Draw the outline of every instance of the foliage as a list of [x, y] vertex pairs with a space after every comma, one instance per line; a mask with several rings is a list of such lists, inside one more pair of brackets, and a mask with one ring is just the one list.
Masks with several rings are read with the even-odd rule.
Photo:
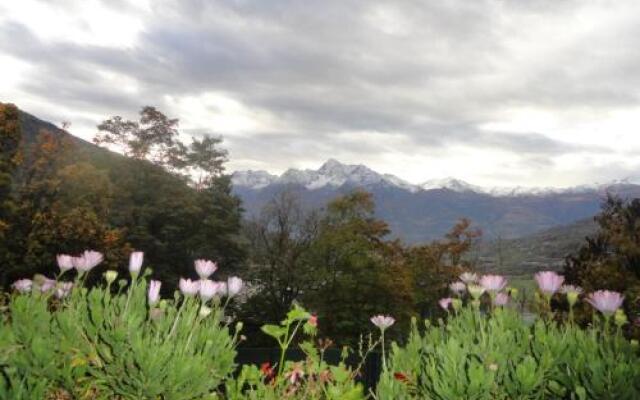
[[[253, 320], [255, 326], [260, 321], [273, 322], [296, 302], [303, 304], [323, 320], [320, 330], [323, 336], [330, 337], [338, 343], [354, 345], [369, 325], [369, 316], [381, 312], [392, 314], [399, 320], [399, 326], [407, 326], [412, 315], [419, 314], [425, 317], [432, 314], [435, 300], [446, 292], [448, 282], [462, 270], [463, 266], [452, 266], [451, 261], [458, 261], [468, 268], [472, 265], [461, 260], [479, 235], [467, 221], [461, 220], [443, 240], [419, 246], [406, 247], [400, 240], [387, 240], [388, 225], [374, 216], [375, 205], [372, 194], [357, 190], [335, 199], [323, 210], [310, 211], [303, 208], [294, 194], [288, 191], [281, 192], [263, 209], [260, 216], [248, 222], [245, 228], [251, 251], [247, 275], [254, 284], [255, 292], [243, 308], [245, 318]], [[395, 327], [387, 337], [399, 336], [399, 330]]]
[[16, 210], [16, 204], [13, 198], [12, 193], [13, 176], [14, 172], [21, 161], [21, 153], [19, 147], [21, 139], [21, 132], [19, 124], [19, 113], [17, 107], [12, 104], [4, 104], [0, 103], [0, 262], [4, 264], [11, 261], [10, 252], [6, 241], [12, 227], [14, 221]]
[[302, 294], [312, 289], [318, 282], [318, 275], [310, 258], [310, 249], [318, 238], [319, 230], [319, 214], [302, 209], [293, 193], [284, 191], [272, 199], [264, 208], [258, 217], [246, 222], [244, 230], [251, 251], [246, 275], [260, 291], [259, 296], [254, 296], [244, 308], [247, 317], [260, 321], [276, 321], [291, 308], [293, 303], [300, 300]]
[[[634, 199], [626, 202], [618, 198], [609, 196], [603, 204], [601, 213], [594, 218], [600, 227], [596, 235], [586, 238], [586, 242], [576, 253], [566, 258], [565, 273], [569, 282], [578, 284], [589, 291], [599, 287], [621, 292], [625, 295], [627, 311], [633, 320], [640, 320], [640, 199]], [[640, 337], [640, 326], [636, 326], [630, 333], [636, 337]]]
[[375, 204], [370, 193], [359, 191], [355, 191], [333, 201], [328, 205], [326, 214], [322, 220], [319, 237], [313, 247], [314, 269], [319, 276], [317, 288], [308, 292], [303, 303], [316, 312], [325, 321], [321, 329], [322, 334], [344, 343], [355, 344], [364, 330], [368, 329], [370, 316], [381, 311], [395, 315], [399, 318], [407, 317], [413, 308], [410, 283], [407, 269], [403, 267], [403, 248], [396, 242], [385, 242], [384, 237], [389, 233], [388, 224], [374, 217]]
[[13, 295], [0, 328], [0, 398], [29, 399], [59, 396], [63, 398], [119, 399], [198, 399], [213, 393], [234, 368], [235, 346], [236, 337], [230, 335], [223, 309], [217, 301], [203, 314], [205, 303], [193, 297], [180, 297], [177, 293], [172, 300], [163, 300], [158, 304], [147, 300], [147, 282], [144, 276], [134, 277], [130, 286], [125, 289], [126, 281], [121, 280], [116, 287], [111, 287], [116, 275], [107, 276], [107, 285], [88, 290], [82, 286], [85, 276], [76, 279], [74, 288], [67, 297], [58, 295], [57, 290], [62, 287], [62, 281], [56, 283], [53, 289], [46, 291], [34, 281], [30, 293]]
[[281, 351], [280, 360], [277, 366], [265, 364], [259, 368], [254, 365], [244, 365], [237, 379], [229, 381], [226, 385], [226, 395], [229, 400], [256, 399], [274, 400], [281, 399], [306, 399], [356, 400], [365, 398], [362, 385], [354, 381], [359, 369], [353, 370], [345, 365], [346, 351], [338, 365], [330, 365], [323, 358], [326, 346], [318, 348], [310, 341], [305, 341], [299, 345], [306, 356], [305, 360], [299, 362], [285, 361], [286, 352], [301, 331], [312, 338], [315, 336], [318, 321], [316, 316], [310, 314], [298, 305], [294, 305], [280, 325], [270, 324], [262, 326], [262, 331], [277, 341]]
[[640, 357], [637, 344], [632, 344], [617, 333], [612, 333], [597, 326], [584, 331], [574, 324], [560, 325], [540, 318], [532, 325], [525, 323], [520, 314], [510, 309], [497, 308], [487, 315], [476, 309], [464, 307], [454, 315], [450, 315], [446, 323], [431, 325], [427, 320], [422, 332], [414, 320], [408, 341], [403, 348], [394, 343], [388, 369], [383, 373], [377, 388], [378, 399], [520, 399], [636, 399], [640, 394]]
[[[7, 237], [0, 245], [0, 286], [5, 287], [13, 280], [37, 273], [50, 274], [56, 267], [50, 262], [57, 251], [76, 253], [86, 248], [96, 248], [106, 254], [105, 268], [117, 268], [131, 248], [145, 248], [149, 254], [149, 261], [154, 267], [154, 277], [164, 279], [168, 284], [162, 289], [168, 293], [179, 276], [187, 272], [191, 259], [204, 257], [217, 259], [225, 270], [233, 270], [243, 263], [245, 252], [240, 234], [241, 216], [240, 200], [232, 194], [229, 176], [223, 174], [226, 152], [218, 147], [222, 139], [207, 136], [193, 141], [190, 146], [179, 144], [177, 121], [147, 106], [142, 121], [138, 122], [136, 136], [122, 128], [129, 123], [117, 117], [112, 118], [111, 128], [120, 130], [130, 143], [134, 139], [145, 143], [133, 143], [129, 158], [102, 149], [73, 137], [66, 132], [20, 112], [20, 125], [22, 129], [21, 153], [24, 160], [14, 173], [11, 196], [15, 207]], [[159, 162], [177, 155], [172, 149], [173, 145], [184, 148], [180, 165]], [[186, 172], [193, 173], [193, 181], [184, 176]]]

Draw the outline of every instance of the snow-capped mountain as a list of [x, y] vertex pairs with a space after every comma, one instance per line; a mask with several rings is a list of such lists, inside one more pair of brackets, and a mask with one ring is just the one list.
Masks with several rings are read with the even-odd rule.
[[640, 198], [640, 186], [627, 180], [601, 184], [576, 186], [571, 188], [481, 187], [453, 178], [435, 179], [416, 185], [389, 174], [381, 174], [363, 165], [347, 165], [332, 159], [326, 162], [317, 170], [290, 169], [279, 176], [263, 171], [243, 171], [232, 174], [233, 191], [242, 199], [246, 217], [255, 216], [284, 189], [295, 192], [301, 204], [311, 208], [322, 208], [333, 199], [349, 192], [355, 187], [362, 187], [373, 195], [376, 206], [376, 215], [388, 222], [393, 234], [414, 243], [440, 238], [462, 217], [469, 217], [477, 227], [482, 229], [486, 238], [513, 238], [592, 217], [599, 209], [606, 192], [625, 198]]
[[486, 191], [482, 187], [470, 184], [462, 180], [450, 177], [441, 179], [435, 179], [429, 180], [421, 184], [420, 187], [424, 190], [443, 189], [447, 189], [458, 192], [473, 192], [482, 193]]
[[314, 190], [326, 187], [338, 188], [346, 184], [366, 187], [376, 185], [387, 185], [404, 189], [411, 192], [419, 191], [420, 188], [390, 174], [380, 174], [363, 165], [349, 165], [341, 163], [334, 159], [329, 159], [317, 170], [309, 170], [289, 169], [279, 176], [273, 175], [265, 171], [239, 171], [232, 174], [232, 183], [236, 186], [257, 190], [272, 184], [287, 185], [293, 184], [303, 186], [307, 189]]
[[412, 193], [424, 191], [444, 189], [459, 193], [469, 192], [499, 197], [540, 196], [568, 193], [578, 194], [587, 191], [602, 191], [613, 185], [632, 184], [631, 180], [627, 179], [601, 184], [585, 185], [563, 188], [543, 187], [545, 188], [516, 186], [512, 187], [484, 187], [472, 184], [456, 178], [450, 177], [429, 180], [421, 184], [416, 185], [390, 174], [381, 174], [363, 165], [354, 165], [344, 164], [334, 159], [329, 159], [318, 170], [304, 169], [289, 169], [279, 176], [271, 174], [266, 171], [238, 171], [232, 174], [233, 185], [244, 189], [259, 190], [272, 185], [298, 185], [310, 190], [315, 190], [323, 188], [336, 188], [346, 185], [365, 187], [384, 186], [399, 188]]

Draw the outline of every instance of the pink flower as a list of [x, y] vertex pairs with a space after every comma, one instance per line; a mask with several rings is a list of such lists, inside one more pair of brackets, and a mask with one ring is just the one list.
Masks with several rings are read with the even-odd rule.
[[161, 282], [156, 280], [151, 280], [149, 285], [148, 294], [148, 301], [150, 306], [152, 306], [158, 302], [160, 298], [160, 294]]
[[318, 319], [317, 315], [313, 314], [314, 315], [311, 315], [308, 321], [309, 325], [314, 326], [312, 327], [317, 327], [318, 325]]
[[197, 281], [192, 281], [191, 279], [187, 279], [181, 278], [179, 281], [179, 288], [183, 295], [186, 296], [193, 296], [197, 294], [199, 290], [201, 284]]
[[241, 278], [233, 276], [235, 277], [232, 277], [228, 278], [227, 283], [228, 297], [232, 297], [239, 293], [241, 290], [243, 286], [243, 282]]
[[40, 291], [43, 293], [47, 292], [53, 289], [56, 285], [57, 281], [52, 279], [44, 278], [40, 284]]
[[29, 279], [21, 279], [16, 281], [11, 285], [16, 289], [14, 290], [16, 290], [21, 293], [25, 293], [30, 292], [33, 285], [33, 281]]
[[301, 363], [296, 363], [294, 366], [293, 370], [287, 373], [286, 376], [290, 383], [294, 384], [304, 376], [304, 372], [300, 364]]
[[73, 258], [73, 265], [79, 273], [83, 273], [89, 271], [102, 262], [104, 258], [102, 253], [95, 251], [90, 250], [86, 250], [79, 256]]
[[64, 254], [60, 254], [55, 258], [57, 258], [57, 262], [61, 273], [63, 273], [74, 268], [73, 259], [73, 257], [69, 255]]
[[217, 264], [208, 260], [200, 259], [195, 261], [195, 268], [198, 275], [201, 279], [207, 279], [211, 275], [217, 270]]
[[466, 290], [466, 286], [464, 282], [458, 281], [459, 282], [454, 282], [449, 285], [449, 289], [454, 293], [456, 294], [460, 294], [464, 292]]
[[451, 298], [443, 298], [439, 300], [439, 305], [446, 311], [448, 311], [448, 309], [453, 299]]
[[216, 282], [208, 279], [204, 279], [199, 281], [200, 285], [199, 286], [199, 290], [200, 296], [203, 301], [207, 301], [218, 295], [221, 295], [221, 290], [223, 290], [220, 282]]
[[619, 292], [604, 290], [599, 290], [589, 295], [586, 300], [590, 304], [599, 311], [606, 316], [612, 315], [618, 309], [622, 306], [624, 298]]
[[477, 282], [478, 278], [477, 274], [468, 272], [464, 272], [459, 277], [461, 281], [467, 284]]
[[55, 290], [55, 295], [58, 299], [62, 299], [68, 296], [70, 293], [73, 287], [73, 282], [59, 282]]
[[552, 296], [554, 294], [559, 290], [562, 285], [564, 281], [564, 277], [552, 271], [544, 271], [536, 273], [534, 277], [537, 282], [539, 288], [542, 293], [548, 296]]
[[480, 279], [479, 283], [483, 287], [488, 291], [493, 292], [498, 292], [502, 290], [507, 284], [507, 280], [503, 276], [497, 275], [483, 275]]
[[378, 316], [374, 316], [370, 319], [373, 324], [383, 331], [390, 327], [391, 326], [395, 323], [395, 319], [391, 316], [377, 315]]
[[509, 295], [505, 293], [501, 292], [497, 294], [496, 295], [493, 301], [495, 306], [504, 306], [508, 303], [509, 299]]
[[130, 256], [129, 266], [129, 270], [131, 274], [137, 276], [139, 273], [141, 269], [143, 262], [144, 257], [144, 253], [140, 251], [135, 251], [137, 252], [132, 252]]

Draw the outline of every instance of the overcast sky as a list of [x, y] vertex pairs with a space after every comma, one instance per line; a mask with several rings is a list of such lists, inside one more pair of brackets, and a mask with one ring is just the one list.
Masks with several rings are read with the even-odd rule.
[[98, 122], [115, 114], [133, 118], [143, 105], [154, 105], [171, 116], [180, 118], [184, 134], [220, 133], [230, 154], [229, 169], [264, 169], [277, 174], [290, 167], [316, 168], [329, 157], [348, 163], [363, 163], [378, 171], [394, 174], [413, 183], [450, 176], [481, 185], [566, 186], [640, 176], [640, 1], [532, 0], [337, 1], [164, 1], [22, 0], [0, 2], [0, 101], [14, 102], [21, 108], [51, 122], [71, 121], [71, 133], [90, 140]]

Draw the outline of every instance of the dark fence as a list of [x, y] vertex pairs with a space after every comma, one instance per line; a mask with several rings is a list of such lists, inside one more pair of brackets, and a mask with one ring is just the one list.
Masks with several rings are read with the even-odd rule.
[[[259, 366], [263, 363], [268, 362], [272, 365], [279, 363], [280, 350], [276, 348], [239, 348], [236, 360], [239, 365], [252, 364]], [[381, 360], [380, 353], [370, 353], [364, 363], [357, 380], [363, 384], [367, 390], [374, 389], [381, 373]], [[340, 360], [341, 350], [332, 348], [325, 351], [324, 355], [324, 359], [328, 364], [337, 365]], [[290, 361], [301, 361], [306, 357], [301, 350], [294, 349], [286, 351], [286, 359]], [[355, 356], [351, 356], [345, 360], [348, 365], [355, 368], [361, 361]]]

